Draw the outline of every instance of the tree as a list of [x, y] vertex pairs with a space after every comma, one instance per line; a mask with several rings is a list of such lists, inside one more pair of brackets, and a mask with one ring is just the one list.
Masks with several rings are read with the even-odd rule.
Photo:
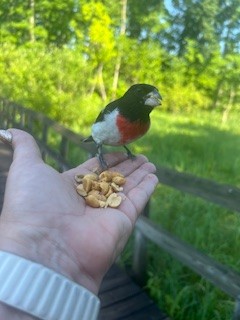
[[124, 41], [126, 33], [127, 21], [127, 0], [121, 0], [121, 19], [119, 37], [118, 41], [117, 55], [114, 73], [112, 89], [112, 96], [113, 100], [115, 98], [118, 85], [119, 74], [120, 72], [121, 63], [123, 52], [123, 44], [122, 42]]
[[24, 43], [30, 41], [31, 37], [31, 33], [32, 31], [30, 23], [30, 18], [32, 15], [32, 10], [30, 1], [18, 0], [1, 0], [0, 12], [1, 38], [1, 43], [9, 42], [19, 45]]
[[219, 8], [218, 13], [216, 17], [216, 33], [218, 37], [219, 42], [221, 43], [222, 51], [223, 56], [227, 55], [225, 54], [239, 53], [240, 47], [239, 45], [240, 41], [240, 0], [235, 0], [227, 1], [219, 0]]
[[162, 26], [162, 21], [161, 19], [164, 12], [164, 2], [157, 0], [147, 0], [149, 1], [141, 0], [129, 0], [128, 11], [128, 32], [130, 37], [135, 39], [144, 40], [154, 37], [155, 34], [161, 30]]
[[71, 21], [74, 20], [79, 13], [79, 9], [75, 0], [70, 0], [66, 2], [59, 0], [54, 0], [50, 1], [46, 0], [37, 0], [39, 1], [31, 0], [2, 0], [0, 10], [1, 38], [1, 42], [9, 42], [21, 45], [36, 41], [45, 43], [46, 44], [53, 44], [60, 47], [67, 44], [69, 45], [75, 37], [75, 30], [71, 26]]
[[168, 40], [168, 45], [175, 50], [179, 57], [185, 54], [188, 41], [194, 41], [197, 47], [197, 51], [207, 57], [212, 50], [218, 46], [218, 40], [215, 33], [215, 23], [218, 10], [218, 0], [173, 0], [172, 3], [174, 9], [169, 14], [168, 20], [171, 27], [167, 31], [165, 36]]

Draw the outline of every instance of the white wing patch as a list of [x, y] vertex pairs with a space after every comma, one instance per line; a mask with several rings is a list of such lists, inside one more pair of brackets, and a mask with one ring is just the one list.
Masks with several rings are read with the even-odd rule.
[[118, 145], [121, 138], [121, 136], [118, 129], [116, 125], [116, 120], [119, 113], [118, 109], [115, 109], [115, 110], [105, 115], [103, 121], [99, 122], [93, 124], [92, 129], [92, 136], [94, 140], [97, 144]]

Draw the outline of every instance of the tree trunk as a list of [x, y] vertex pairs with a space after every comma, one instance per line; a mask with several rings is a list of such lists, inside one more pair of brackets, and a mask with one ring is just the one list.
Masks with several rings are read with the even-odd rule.
[[233, 85], [230, 89], [229, 99], [226, 107], [223, 112], [222, 117], [222, 124], [225, 124], [227, 122], [229, 114], [231, 110], [233, 105], [233, 101], [235, 96], [235, 92], [233, 87]]
[[219, 104], [219, 99], [221, 95], [222, 91], [222, 80], [219, 80], [214, 94], [213, 99], [212, 109], [217, 109], [217, 108]]
[[[119, 75], [121, 66], [122, 54], [122, 45], [120, 44], [118, 49], [118, 53], [115, 66], [113, 82], [112, 87], [112, 98], [115, 99], [118, 85]], [[127, 14], [127, 0], [122, 0], [121, 3], [122, 8], [121, 9], [121, 18], [120, 33], [120, 37], [125, 35], [126, 33]]]
[[29, 25], [29, 30], [30, 42], [35, 42], [35, 0], [30, 0], [29, 4], [30, 8], [30, 12]]
[[98, 68], [97, 71], [97, 76], [98, 82], [97, 80], [99, 87], [101, 96], [104, 101], [106, 101], [107, 97], [107, 96], [104, 83], [103, 76], [103, 64], [101, 63]]
[[102, 100], [105, 101], [107, 100], [107, 96], [105, 87], [104, 83], [103, 74], [103, 65], [101, 62], [97, 67], [94, 77], [93, 82], [90, 89], [90, 95], [93, 95], [94, 92], [98, 90], [99, 90]]

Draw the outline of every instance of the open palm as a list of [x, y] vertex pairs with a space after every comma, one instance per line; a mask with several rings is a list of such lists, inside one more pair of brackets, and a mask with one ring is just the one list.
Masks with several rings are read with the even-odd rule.
[[85, 174], [94, 170], [99, 165], [96, 158], [91, 159], [77, 167], [63, 173], [59, 173], [42, 161], [39, 150], [33, 138], [25, 132], [12, 129], [13, 137], [14, 159], [9, 172], [0, 227], [0, 249], [10, 251], [47, 266], [67, 276], [97, 294], [103, 276], [125, 245], [131, 233], [137, 218], [154, 190], [157, 183], [157, 179], [154, 174], [155, 168], [144, 156], [138, 156], [135, 161], [128, 160], [123, 153], [114, 153], [106, 156], [110, 169], [121, 172], [126, 178], [123, 192], [124, 194], [122, 203], [117, 209], [109, 208], [92, 208], [85, 205], [85, 200], [75, 192], [74, 178], [75, 174]]

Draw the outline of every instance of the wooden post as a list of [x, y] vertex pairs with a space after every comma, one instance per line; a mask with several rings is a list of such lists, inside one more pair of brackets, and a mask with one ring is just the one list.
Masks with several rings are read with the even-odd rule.
[[20, 116], [20, 124], [21, 128], [23, 128], [24, 129], [26, 121], [25, 120], [26, 114], [25, 116], [24, 110], [20, 110], [19, 112]]
[[[147, 262], [147, 241], [145, 237], [141, 231], [137, 228], [136, 227], [134, 234], [133, 256], [133, 258], [132, 267], [134, 275], [134, 276], [137, 281], [139, 284], [143, 284], [145, 279], [146, 274]], [[147, 217], [149, 216], [150, 206], [150, 200], [145, 207], [142, 214], [143, 216]]]
[[32, 134], [33, 132], [33, 118], [31, 114], [29, 112], [27, 115], [27, 118], [25, 118], [25, 125], [27, 128], [29, 133]]
[[5, 123], [5, 127], [8, 128], [12, 127], [13, 125], [12, 119], [11, 119], [10, 115], [11, 113], [10, 104], [5, 104], [5, 118], [6, 116]]
[[240, 320], [240, 295], [239, 295], [236, 300], [235, 304], [235, 308], [233, 318], [233, 320]]
[[[68, 139], [64, 136], [62, 134], [61, 140], [59, 153], [62, 158], [65, 161], [63, 162], [67, 162], [66, 160], [68, 149]], [[61, 164], [60, 163], [59, 170], [61, 172], [62, 172], [66, 170], [65, 166], [64, 166]]]
[[5, 128], [4, 123], [4, 117], [3, 116], [4, 111], [3, 107], [4, 109], [3, 103], [4, 105], [4, 101], [0, 101], [0, 128], [4, 129]]
[[[43, 122], [42, 134], [41, 141], [44, 146], [47, 145], [48, 137], [48, 127], [47, 123]], [[46, 153], [44, 149], [42, 148], [41, 152], [42, 156], [42, 159], [45, 160], [46, 158]]]

